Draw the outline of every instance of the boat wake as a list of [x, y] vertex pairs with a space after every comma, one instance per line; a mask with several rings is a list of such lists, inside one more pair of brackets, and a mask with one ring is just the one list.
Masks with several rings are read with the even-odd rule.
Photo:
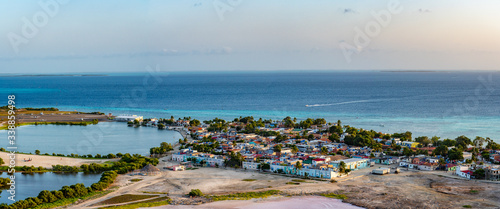
[[388, 101], [393, 99], [374, 99], [372, 100], [359, 100], [343, 102], [336, 103], [324, 104], [320, 104], [304, 105], [307, 107], [318, 107], [329, 106], [342, 105], [347, 104], [360, 103], [375, 102]]

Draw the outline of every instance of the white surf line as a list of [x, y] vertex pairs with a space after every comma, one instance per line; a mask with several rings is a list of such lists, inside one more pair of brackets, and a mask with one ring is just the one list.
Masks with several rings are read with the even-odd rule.
[[376, 99], [372, 100], [359, 100], [343, 102], [327, 104], [320, 104], [306, 105], [306, 107], [314, 107], [331, 106], [347, 104], [358, 103], [375, 102], [386, 101], [393, 100], [395, 99]]

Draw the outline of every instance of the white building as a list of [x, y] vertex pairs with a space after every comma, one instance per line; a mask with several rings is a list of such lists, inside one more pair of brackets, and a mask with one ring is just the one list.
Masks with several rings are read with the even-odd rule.
[[243, 169], [252, 170], [258, 170], [258, 165], [259, 167], [260, 163], [254, 162], [250, 162], [244, 161], [243, 164]]
[[470, 179], [473, 172], [469, 170], [469, 167], [467, 166], [457, 166], [456, 173], [458, 176], [468, 179]]
[[136, 120], [141, 121], [143, 120], [143, 116], [131, 115], [122, 115], [115, 117], [114, 121], [115, 120], [119, 122], [125, 122], [134, 121]]

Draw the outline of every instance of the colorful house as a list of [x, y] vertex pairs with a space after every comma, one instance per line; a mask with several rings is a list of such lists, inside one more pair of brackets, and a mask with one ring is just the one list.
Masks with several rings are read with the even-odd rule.
[[352, 170], [356, 170], [364, 168], [371, 166], [370, 165], [369, 159], [354, 158], [350, 158], [350, 159], [341, 160], [330, 162], [331, 165], [333, 165], [333, 167], [338, 168], [341, 161], [345, 163], [345, 168], [348, 169]]

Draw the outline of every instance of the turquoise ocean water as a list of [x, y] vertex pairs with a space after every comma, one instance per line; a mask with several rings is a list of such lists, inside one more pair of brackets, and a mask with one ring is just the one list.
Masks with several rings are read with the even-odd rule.
[[135, 114], [159, 118], [173, 116], [177, 118], [187, 116], [204, 120], [216, 117], [232, 120], [236, 117], [250, 115], [263, 118], [280, 119], [289, 116], [304, 119], [310, 117], [323, 117], [330, 121], [342, 120], [346, 124], [368, 129], [391, 133], [409, 130], [413, 132], [414, 136], [427, 135], [453, 138], [460, 135], [490, 137], [495, 140], [500, 141], [500, 72], [395, 72], [373, 71], [328, 72], [322, 71], [284, 71], [282, 72], [256, 72], [170, 73], [148, 74], [102, 74], [105, 76], [32, 76], [0, 77], [0, 98], [4, 96], [6, 104], [8, 94], [16, 94], [18, 107], [57, 107], [63, 110], [96, 111], [116, 114]]

